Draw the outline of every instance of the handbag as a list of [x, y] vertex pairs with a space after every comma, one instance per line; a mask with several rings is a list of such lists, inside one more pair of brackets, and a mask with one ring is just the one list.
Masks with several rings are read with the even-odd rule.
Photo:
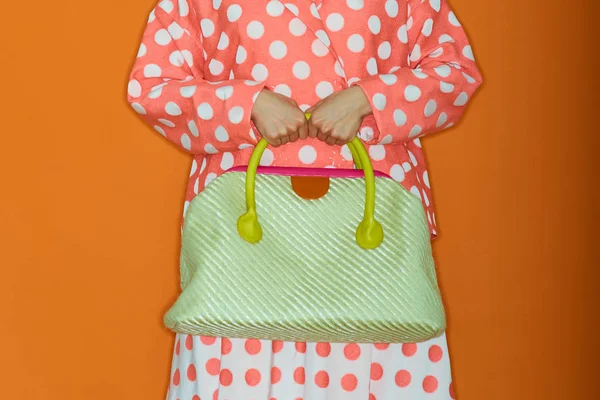
[[374, 171], [367, 152], [359, 138], [349, 143], [357, 169], [265, 167], [257, 166], [268, 143], [262, 138], [254, 150], [247, 168], [233, 168], [217, 178], [190, 202], [184, 222], [180, 257], [181, 293], [164, 317], [165, 325], [174, 332], [217, 337], [251, 338], [303, 342], [355, 342], [378, 343], [419, 342], [441, 335], [447, 325], [437, 281], [427, 220], [421, 201], [389, 176]]

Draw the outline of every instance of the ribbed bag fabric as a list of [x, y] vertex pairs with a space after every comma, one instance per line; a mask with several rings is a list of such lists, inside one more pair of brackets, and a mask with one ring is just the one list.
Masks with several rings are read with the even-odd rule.
[[308, 201], [294, 193], [289, 177], [298, 173], [297, 168], [278, 174], [260, 173], [255, 176], [256, 208], [262, 229], [262, 238], [255, 244], [241, 238], [235, 223], [248, 209], [248, 174], [255, 174], [261, 150], [255, 151], [255, 170], [226, 172], [195, 197], [188, 208], [184, 222], [180, 262], [182, 293], [164, 317], [165, 325], [175, 332], [207, 336], [311, 342], [421, 342], [440, 335], [445, 329], [445, 314], [438, 286], [426, 216], [420, 200], [389, 177], [378, 176], [374, 178], [368, 155], [357, 138], [352, 145], [362, 157], [365, 178], [371, 178], [377, 184], [374, 196], [377, 218], [385, 233], [383, 241], [373, 249], [363, 249], [357, 243], [356, 228], [365, 214], [365, 179], [355, 173], [340, 176], [339, 171], [324, 168], [321, 175], [330, 177], [330, 188], [324, 197]]

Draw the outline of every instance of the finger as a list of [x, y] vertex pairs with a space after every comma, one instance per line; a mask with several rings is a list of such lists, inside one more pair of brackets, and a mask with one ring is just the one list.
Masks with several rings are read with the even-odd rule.
[[285, 136], [280, 139], [281, 143], [281, 145], [285, 145], [286, 144], [290, 141], [290, 137], [289, 136]]
[[308, 127], [308, 136], [312, 138], [316, 138], [318, 136], [319, 132], [319, 131], [318, 127], [313, 124], [309, 122]]
[[322, 141], [326, 141], [326, 140], [329, 135], [328, 133], [321, 131], [319, 131], [318, 136], [317, 134], [318, 139]]
[[270, 145], [274, 147], [279, 147], [281, 144], [281, 139], [277, 138], [278, 139], [273, 139], [270, 141]]
[[333, 137], [332, 136], [328, 136], [325, 141], [328, 145], [333, 145], [335, 144], [337, 140]]
[[343, 145], [347, 144], [347, 141], [339, 139], [338, 138], [335, 142], [335, 145], [339, 146], [343, 146]]
[[289, 142], [296, 142], [299, 138], [299, 132], [297, 131], [290, 134], [289, 138]]
[[301, 125], [298, 130], [298, 138], [302, 140], [306, 139], [308, 136], [308, 122]]

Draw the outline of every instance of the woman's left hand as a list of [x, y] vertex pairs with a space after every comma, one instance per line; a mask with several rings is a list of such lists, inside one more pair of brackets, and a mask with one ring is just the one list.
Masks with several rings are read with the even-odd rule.
[[330, 145], [343, 145], [349, 142], [357, 135], [364, 117], [372, 113], [370, 104], [362, 89], [356, 86], [334, 93], [320, 101], [305, 111], [311, 114], [309, 125], [309, 137], [316, 137]]

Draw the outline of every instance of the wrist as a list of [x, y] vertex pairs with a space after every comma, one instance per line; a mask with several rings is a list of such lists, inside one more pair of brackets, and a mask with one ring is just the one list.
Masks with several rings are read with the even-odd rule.
[[360, 86], [356, 85], [348, 89], [355, 92], [356, 99], [354, 103], [357, 108], [357, 113], [363, 118], [371, 114], [372, 114], [372, 108], [369, 100], [366, 94]]

